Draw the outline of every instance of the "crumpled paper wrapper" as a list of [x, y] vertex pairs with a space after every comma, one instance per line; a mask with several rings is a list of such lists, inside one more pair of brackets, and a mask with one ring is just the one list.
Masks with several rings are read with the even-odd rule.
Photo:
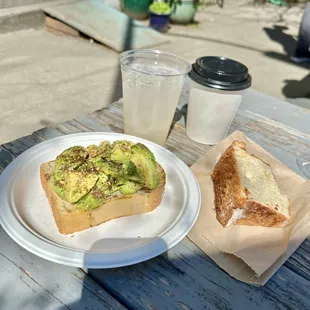
[[[252, 141], [239, 131], [236, 131], [209, 151], [191, 167], [200, 185], [202, 198], [201, 210], [198, 219], [188, 237], [222, 268], [233, 277], [248, 284], [264, 285], [304, 240], [310, 234], [310, 181], [305, 180], [275, 158], [261, 147]], [[217, 221], [215, 211], [213, 185], [211, 175], [216, 164], [220, 157], [227, 148], [235, 139], [246, 143], [248, 153], [259, 157], [269, 163], [282, 194], [287, 195], [291, 203], [290, 207], [291, 219], [287, 226], [280, 228], [271, 228], [251, 226], [230, 226], [225, 228]]]

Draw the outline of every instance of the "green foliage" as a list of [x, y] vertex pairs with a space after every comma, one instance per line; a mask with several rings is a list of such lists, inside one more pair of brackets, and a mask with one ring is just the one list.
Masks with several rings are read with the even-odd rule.
[[158, 14], [169, 14], [171, 12], [171, 8], [170, 8], [169, 4], [162, 2], [153, 2], [155, 3], [151, 4], [149, 8], [150, 10], [151, 11]]

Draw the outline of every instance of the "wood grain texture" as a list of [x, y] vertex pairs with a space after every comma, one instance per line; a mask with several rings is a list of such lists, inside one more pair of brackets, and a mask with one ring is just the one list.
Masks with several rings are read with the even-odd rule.
[[[88, 273], [128, 307], [136, 309], [146, 309], [150, 308], [165, 309], [244, 309], [250, 308], [257, 309], [310, 309], [309, 292], [309, 240], [305, 241], [264, 287], [258, 288], [236, 281], [219, 268], [189, 240], [185, 240], [163, 255], [150, 261], [130, 267], [110, 270], [88, 270]], [[230, 129], [230, 133], [236, 130], [241, 130], [247, 135], [292, 169], [301, 174], [296, 165], [296, 155], [310, 149], [310, 135], [280, 122], [280, 115], [277, 120], [249, 111], [247, 105], [247, 110], [240, 109]], [[165, 146], [189, 165], [193, 164], [201, 155], [211, 147], [194, 142], [187, 137], [179, 116], [179, 121], [174, 127]], [[118, 102], [111, 105], [110, 109], [98, 111], [92, 114], [91, 118], [98, 120], [114, 131], [123, 132], [122, 103]], [[284, 108], [293, 110], [296, 108], [288, 104]], [[300, 129], [304, 125], [301, 120]], [[286, 109], [285, 113], [290, 113]]]
[[[44, 303], [56, 308], [62, 304], [71, 309], [98, 308], [102, 301], [96, 290], [102, 290], [102, 295], [109, 291], [108, 301], [112, 296], [129, 309], [250, 309], [310, 309], [310, 239], [305, 240], [297, 250], [268, 282], [264, 287], [254, 287], [235, 280], [222, 270], [187, 238], [166, 253], [149, 261], [128, 267], [105, 270], [87, 270], [89, 277], [85, 277], [81, 270], [59, 266], [36, 257], [16, 245], [4, 232], [0, 230], [0, 274], [25, 295], [25, 305], [29, 299], [33, 302], [41, 298]], [[298, 114], [294, 116], [294, 122], [287, 120], [287, 116], [296, 113], [296, 107], [286, 104], [282, 106], [283, 111], [279, 112], [280, 106], [278, 102], [272, 103], [260, 94], [253, 92], [248, 101], [243, 103], [229, 131], [240, 130], [288, 166], [300, 174], [295, 161], [297, 154], [310, 150], [310, 132], [303, 130], [310, 121], [310, 114], [299, 109]], [[108, 109], [103, 109], [84, 117], [37, 131], [31, 135], [6, 144], [0, 150], [0, 167], [4, 168], [8, 162], [28, 148], [44, 140], [60, 135], [86, 131], [108, 131], [123, 132], [122, 101], [110, 105]], [[185, 134], [183, 101], [179, 107], [178, 113], [183, 112], [175, 117], [176, 122], [165, 146], [190, 166], [211, 147], [197, 143], [189, 139]], [[53, 268], [54, 265], [63, 270], [60, 277]], [[71, 302], [82, 294], [82, 306], [77, 302]], [[111, 301], [113, 310], [120, 305]], [[44, 265], [44, 274], [37, 266]], [[27, 275], [29, 271], [34, 278], [35, 282]], [[0, 298], [7, 301], [6, 296], [0, 294]], [[259, 108], [256, 103], [264, 98]], [[278, 113], [274, 112], [275, 105]], [[111, 305], [104, 304], [103, 308]], [[75, 270], [71, 274], [69, 270]]]
[[80, 269], [63, 266], [40, 258], [28, 252], [13, 242], [0, 225], [0, 242], [1, 246], [0, 251], [0, 300], [1, 310], [30, 309], [113, 309], [124, 309], [124, 307], [111, 296]]
[[8, 151], [16, 156], [20, 155], [21, 154], [28, 149], [33, 146], [45, 140], [43, 139], [45, 138], [41, 138], [34, 135], [30, 135], [13, 141], [2, 145], [2, 147]]
[[5, 147], [0, 146], [0, 173], [2, 172], [11, 161], [13, 161], [14, 157], [14, 155], [12, 154], [4, 148]]
[[[79, 268], [72, 268], [53, 263], [32, 254], [27, 251], [15, 243], [5, 232], [0, 225], [0, 309], [5, 310], [24, 309], [22, 310], [51, 309], [125, 309], [123, 306]], [[6, 144], [6, 148], [0, 146], [0, 174], [4, 169], [17, 155], [21, 154], [21, 149], [25, 150], [46, 139], [62, 135], [61, 132], [49, 128], [35, 132], [32, 136], [28, 136]]]
[[268, 96], [262, 93], [258, 92], [254, 90], [246, 90], [242, 102], [240, 106], [240, 110], [246, 111], [250, 111], [251, 113], [261, 115], [267, 117], [271, 120], [278, 121], [284, 125], [298, 130], [298, 131], [310, 134], [310, 128], [309, 124], [310, 110], [283, 101], [279, 99]]
[[[263, 287], [250, 286], [233, 279], [225, 272], [217, 267], [213, 261], [209, 258], [188, 239], [184, 239], [183, 241], [163, 255], [151, 260], [134, 266], [108, 270], [88, 270], [88, 274], [111, 293], [118, 296], [123, 304], [132, 309], [238, 309], [309, 309], [310, 287], [310, 282], [301, 275], [297, 274], [286, 265]], [[292, 262], [293, 258], [288, 261]]]

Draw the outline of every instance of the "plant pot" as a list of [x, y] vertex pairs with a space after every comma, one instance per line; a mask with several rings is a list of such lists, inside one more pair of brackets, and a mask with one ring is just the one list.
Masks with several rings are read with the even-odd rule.
[[121, 0], [121, 2], [122, 10], [129, 16], [136, 19], [142, 20], [147, 18], [148, 16], [148, 10], [149, 6], [152, 2], [152, 0]]
[[194, 0], [180, 0], [180, 3], [173, 3], [172, 6], [172, 11], [170, 16], [170, 20], [172, 23], [185, 24], [192, 22], [197, 11], [197, 5]]
[[169, 20], [170, 14], [158, 14], [151, 11], [150, 12], [150, 27], [160, 32], [166, 32], [168, 29]]

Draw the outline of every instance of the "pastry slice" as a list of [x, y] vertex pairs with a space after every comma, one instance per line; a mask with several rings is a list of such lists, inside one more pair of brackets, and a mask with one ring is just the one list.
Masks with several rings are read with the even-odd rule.
[[212, 175], [214, 187], [216, 217], [219, 222], [225, 227], [232, 225], [244, 225], [274, 227], [283, 227], [290, 220], [289, 205], [289, 199], [281, 193], [271, 169], [269, 165], [259, 158], [246, 152], [246, 146], [244, 142], [234, 141], [230, 147], [223, 154], [216, 165]]

